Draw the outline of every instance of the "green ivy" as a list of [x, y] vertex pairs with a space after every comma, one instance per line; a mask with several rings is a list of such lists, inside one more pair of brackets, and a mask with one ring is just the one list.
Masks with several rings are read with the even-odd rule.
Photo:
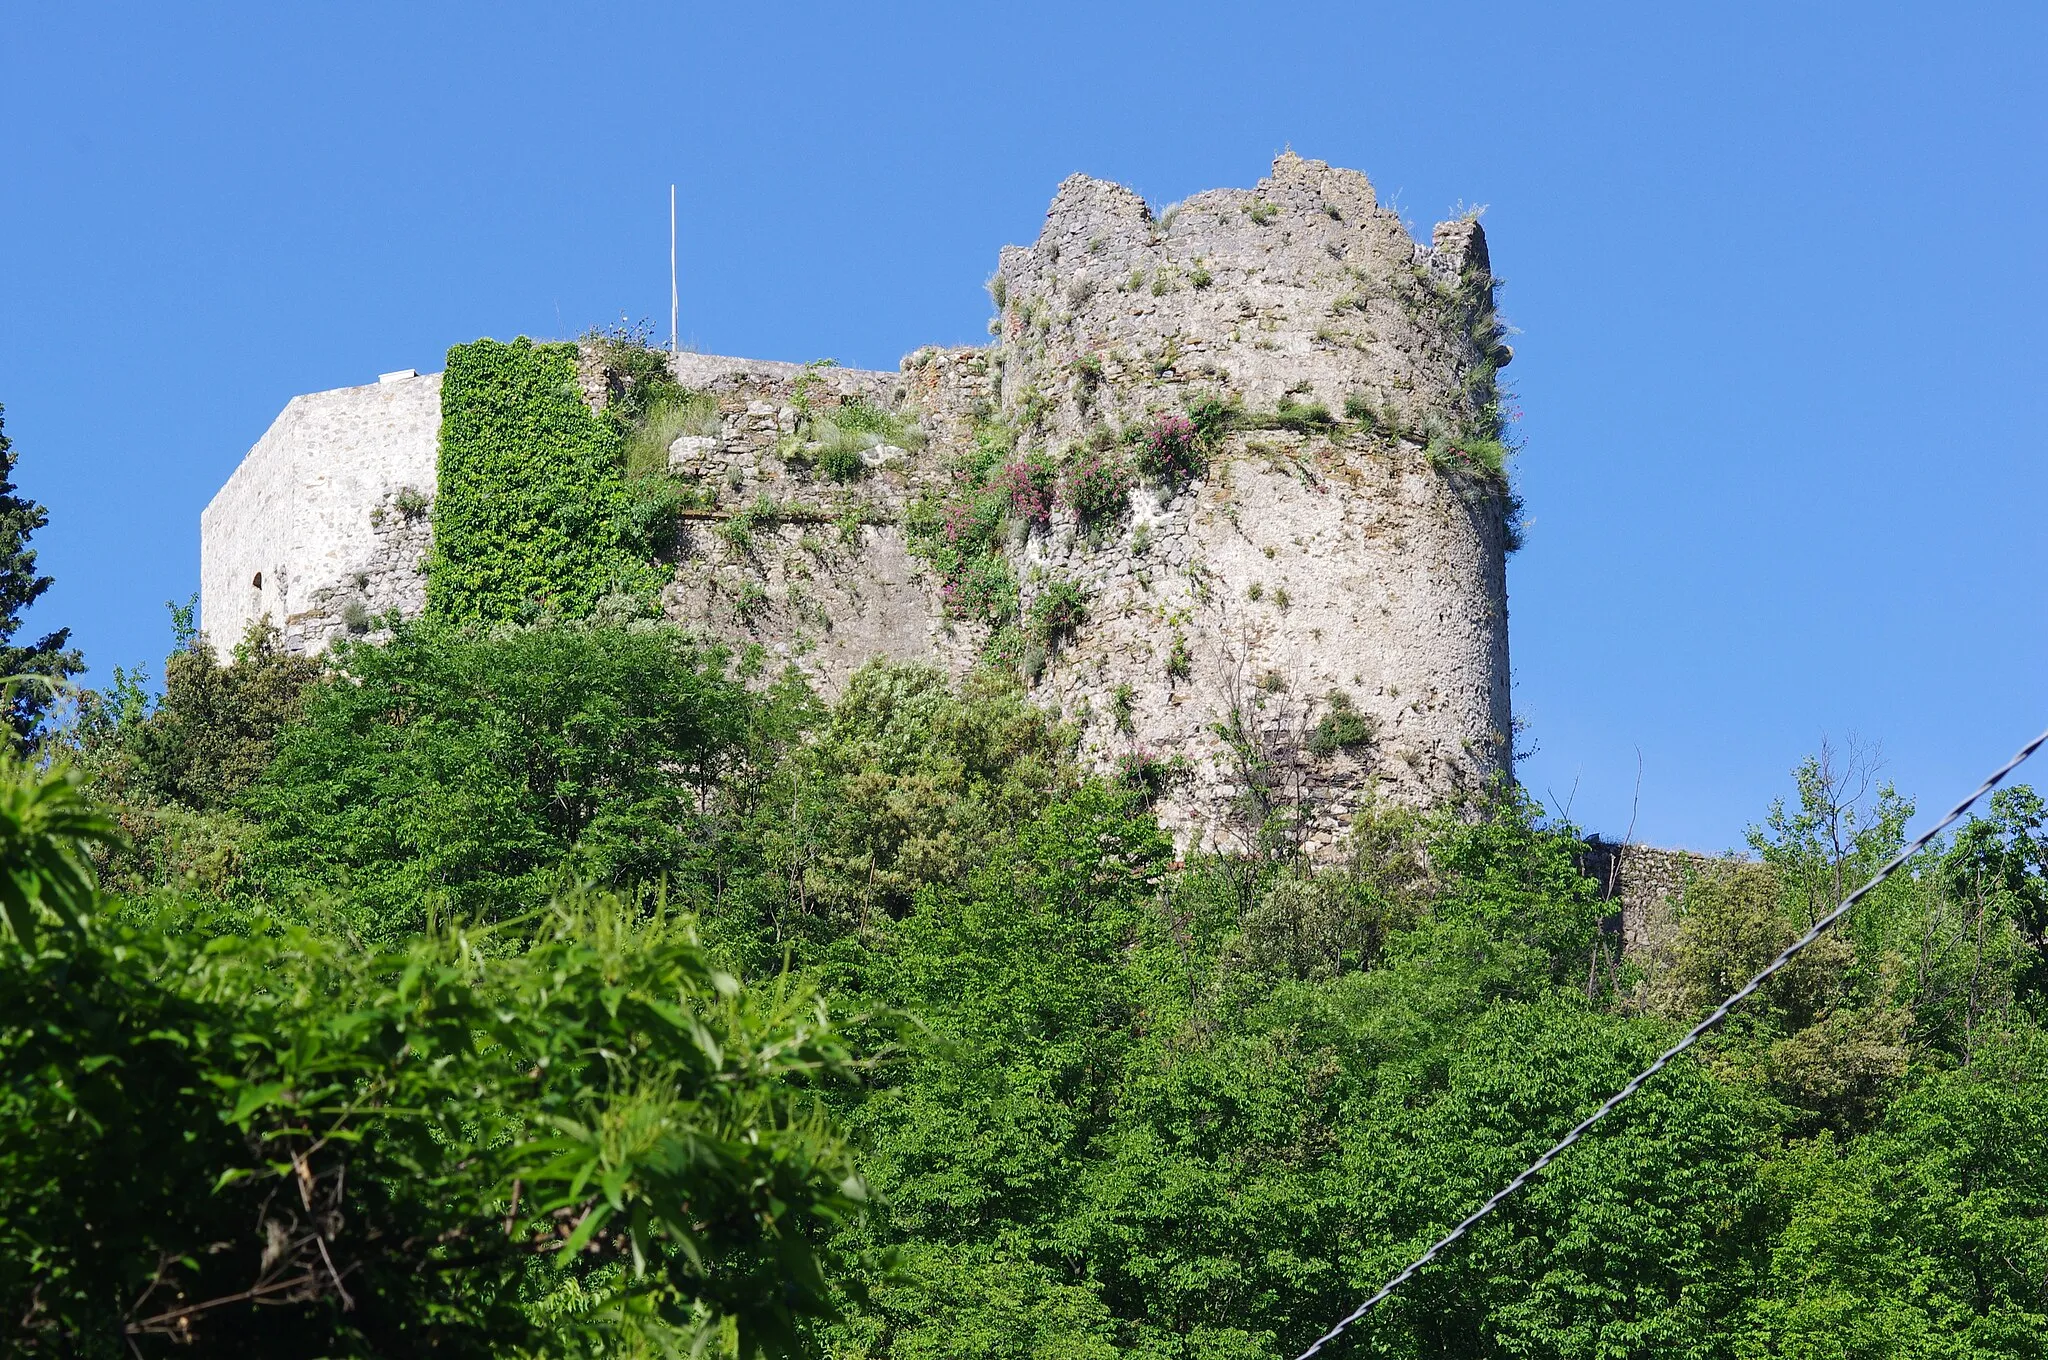
[[620, 434], [586, 407], [577, 386], [577, 346], [537, 343], [522, 337], [508, 344], [486, 339], [450, 348], [443, 382], [438, 487], [434, 510], [434, 550], [428, 568], [428, 612], [438, 619], [459, 623], [493, 623], [546, 612], [572, 618], [587, 615], [598, 599], [610, 593], [655, 591], [660, 575], [635, 547], [631, 496], [621, 471]]

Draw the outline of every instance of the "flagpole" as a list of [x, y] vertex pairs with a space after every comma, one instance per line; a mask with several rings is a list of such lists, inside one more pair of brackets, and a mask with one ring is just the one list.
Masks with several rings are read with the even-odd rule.
[[678, 331], [678, 317], [679, 313], [677, 279], [676, 248], [676, 186], [672, 183], [670, 187], [671, 228], [670, 238], [671, 294], [671, 355], [679, 354]]

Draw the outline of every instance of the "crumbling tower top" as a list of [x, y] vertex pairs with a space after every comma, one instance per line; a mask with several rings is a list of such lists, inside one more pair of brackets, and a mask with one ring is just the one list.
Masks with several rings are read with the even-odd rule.
[[[1366, 175], [1288, 153], [1254, 189], [1210, 189], [1154, 215], [1139, 195], [1122, 186], [1076, 174], [1060, 185], [1035, 244], [1004, 249], [993, 287], [1002, 314], [998, 345], [1005, 412], [1045, 409], [1057, 428], [1069, 436], [1105, 419], [1136, 419], [1163, 389], [1203, 386], [1236, 394], [1249, 407], [1269, 407], [1287, 397], [1337, 410], [1363, 399], [1414, 429], [1465, 433], [1489, 424], [1494, 374], [1510, 357], [1493, 317], [1493, 283], [1484, 233], [1476, 219], [1441, 223], [1430, 246], [1415, 243], [1395, 212], [1380, 207]], [[1125, 381], [1104, 384], [1106, 368]]]

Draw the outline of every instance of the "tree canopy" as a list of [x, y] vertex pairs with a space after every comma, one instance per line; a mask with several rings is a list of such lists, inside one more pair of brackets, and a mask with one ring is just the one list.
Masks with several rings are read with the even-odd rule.
[[[1822, 753], [1757, 825], [1748, 858], [1700, 864], [1653, 949], [1622, 955], [1577, 836], [1506, 789], [1474, 820], [1374, 806], [1358, 818], [1342, 863], [1305, 864], [1279, 842], [1243, 857], [1178, 857], [1139, 788], [1088, 773], [1067, 730], [1009, 678], [874, 665], [832, 703], [657, 622], [538, 621], [485, 628], [431, 623], [306, 664], [254, 638], [232, 658], [174, 657], [164, 696], [107, 697], [54, 768], [5, 771], [0, 843], [22, 895], [0, 952], [0, 1327], [24, 1354], [812, 1354], [871, 1360], [1292, 1355], [1527, 1162], [1899, 845], [1911, 808]], [[2041, 802], [2016, 788], [1886, 886], [1716, 1034], [1344, 1338], [1337, 1354], [1397, 1357], [2023, 1357], [2048, 1347], [2048, 1034], [2044, 1034]]]

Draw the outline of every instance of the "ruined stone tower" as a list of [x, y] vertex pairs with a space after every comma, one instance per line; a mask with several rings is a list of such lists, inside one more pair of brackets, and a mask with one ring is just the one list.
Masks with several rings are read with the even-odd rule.
[[[1476, 221], [1444, 222], [1419, 246], [1360, 174], [1285, 154], [1255, 189], [1207, 191], [1156, 215], [1128, 188], [1076, 175], [1060, 187], [1036, 243], [1002, 251], [989, 347], [913, 352], [895, 374], [684, 355], [671, 362], [681, 386], [716, 400], [715, 418], [670, 446], [671, 472], [695, 490], [661, 603], [678, 622], [799, 667], [828, 695], [874, 658], [1020, 667], [1038, 699], [1075, 723], [1085, 762], [1157, 782], [1160, 819], [1188, 847], [1238, 844], [1280, 826], [1312, 852], [1326, 849], [1367, 797], [1430, 805], [1461, 802], [1511, 762], [1505, 573], [1516, 508], [1502, 469], [1496, 371], [1505, 363], [1485, 239]], [[430, 547], [441, 393], [437, 378], [395, 374], [391, 382], [295, 399], [204, 513], [204, 626], [222, 644], [264, 613], [307, 650], [423, 603], [420, 575]], [[996, 546], [1009, 594], [1000, 610], [967, 609], [935, 550], [1003, 476], [1024, 479]], [[1088, 457], [1119, 468], [1192, 416], [1202, 439], [1199, 467], [1138, 479], [1107, 513], [1086, 514], [1064, 488]], [[889, 433], [868, 435], [856, 477], [820, 475], [818, 433], [852, 411], [889, 413]], [[594, 408], [616, 387], [601, 346], [584, 346], [581, 389]], [[1029, 504], [1028, 476], [1043, 475], [1044, 504]]]

